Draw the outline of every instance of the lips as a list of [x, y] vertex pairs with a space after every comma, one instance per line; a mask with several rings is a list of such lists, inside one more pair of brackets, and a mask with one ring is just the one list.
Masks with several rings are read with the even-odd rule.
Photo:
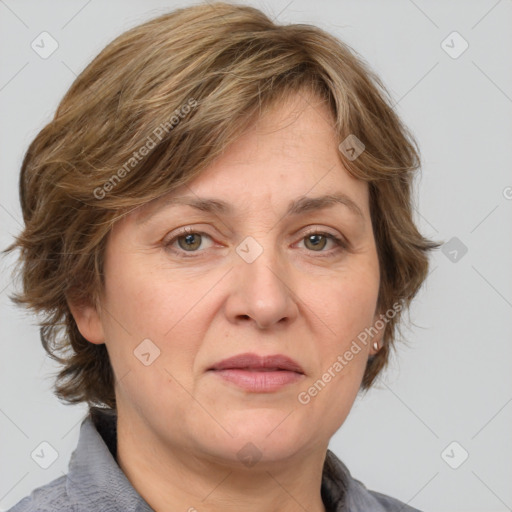
[[226, 370], [233, 369], [251, 371], [258, 371], [262, 372], [269, 371], [287, 371], [304, 374], [302, 367], [294, 360], [284, 355], [279, 354], [275, 355], [260, 356], [250, 353], [244, 353], [221, 361], [213, 365], [209, 370]]
[[209, 368], [208, 372], [220, 378], [229, 385], [233, 385], [247, 392], [254, 393], [270, 393], [278, 391], [290, 385], [297, 383], [305, 378], [304, 370], [295, 360], [283, 355], [272, 355], [260, 356], [250, 353], [245, 353], [220, 361]]

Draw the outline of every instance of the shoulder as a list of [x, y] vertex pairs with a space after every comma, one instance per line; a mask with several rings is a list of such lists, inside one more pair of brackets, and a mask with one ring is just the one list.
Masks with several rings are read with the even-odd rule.
[[71, 505], [66, 488], [67, 476], [63, 476], [54, 480], [47, 484], [33, 490], [30, 495], [25, 497], [6, 512], [74, 512], [78, 510]]
[[395, 498], [367, 489], [363, 483], [353, 477], [348, 469], [342, 461], [332, 452], [328, 449], [324, 470], [324, 484], [325, 490], [334, 511], [359, 512], [366, 512], [370, 510], [373, 512], [420, 512], [420, 511]]
[[43, 486], [37, 488], [7, 512], [119, 512], [151, 512], [151, 508], [133, 487], [115, 460], [116, 448], [116, 415], [101, 411], [91, 411], [82, 422], [78, 444], [70, 458], [68, 473]]
[[368, 490], [360, 481], [353, 480], [363, 487], [359, 492], [359, 500], [366, 492], [367, 494], [366, 498], [368, 502], [374, 503], [381, 508], [376, 509], [383, 512], [422, 512], [415, 508], [414, 508], [399, 500], [390, 496], [374, 491]]

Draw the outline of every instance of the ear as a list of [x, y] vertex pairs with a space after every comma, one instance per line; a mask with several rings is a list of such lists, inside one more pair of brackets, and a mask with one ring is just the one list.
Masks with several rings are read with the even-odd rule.
[[79, 330], [83, 337], [90, 342], [96, 344], [100, 344], [105, 343], [105, 339], [103, 327], [99, 313], [94, 305], [87, 305], [68, 302], [68, 305]]

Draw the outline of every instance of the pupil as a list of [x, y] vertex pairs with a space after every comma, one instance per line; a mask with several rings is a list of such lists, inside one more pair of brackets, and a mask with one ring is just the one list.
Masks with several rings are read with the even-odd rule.
[[[186, 250], [189, 249], [197, 249], [200, 244], [200, 238], [198, 234], [188, 234], [179, 240], [179, 243], [182, 248]], [[195, 238], [197, 240], [194, 242]]]
[[325, 244], [324, 235], [315, 234], [314, 235], [310, 235], [308, 236], [308, 240], [314, 248], [319, 248], [317, 247], [323, 248], [324, 244], [321, 242], [324, 242]]

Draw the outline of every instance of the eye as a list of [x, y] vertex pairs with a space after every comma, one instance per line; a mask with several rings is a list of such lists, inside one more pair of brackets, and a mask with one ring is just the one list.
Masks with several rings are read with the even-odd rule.
[[175, 235], [170, 239], [164, 242], [164, 246], [174, 252], [184, 256], [183, 252], [194, 253], [198, 252], [198, 249], [205, 249], [205, 247], [201, 247], [205, 239], [211, 239], [211, 237], [205, 233], [192, 230], [189, 226]]
[[[192, 257], [198, 255], [203, 251], [211, 247], [211, 243], [204, 248], [204, 242], [208, 240], [212, 241], [211, 237], [206, 233], [199, 231], [195, 231], [190, 227], [186, 227], [167, 240], [163, 244], [166, 248], [181, 257]], [[318, 230], [311, 230], [304, 235], [301, 240], [308, 252], [316, 252], [322, 257], [336, 256], [340, 251], [348, 249], [349, 245], [345, 240], [331, 233]], [[329, 244], [331, 242], [332, 250], [324, 250]]]
[[[331, 233], [313, 230], [309, 232], [303, 237], [301, 241], [304, 241], [304, 245], [309, 251], [323, 253], [328, 253], [327, 256], [333, 252], [337, 253], [341, 250], [348, 248], [348, 244], [342, 239]], [[334, 246], [333, 251], [324, 251], [325, 247], [328, 245], [330, 241]]]

